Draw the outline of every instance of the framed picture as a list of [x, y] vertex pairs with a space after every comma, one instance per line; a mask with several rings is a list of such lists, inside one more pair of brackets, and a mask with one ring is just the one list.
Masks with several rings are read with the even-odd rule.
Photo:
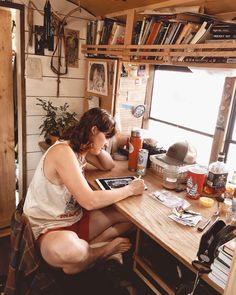
[[109, 95], [108, 94], [108, 84], [107, 63], [108, 62], [92, 60], [94, 61], [88, 61], [88, 68], [87, 87], [87, 91], [91, 93], [98, 94], [105, 96]]
[[69, 29], [65, 29], [65, 37], [66, 51], [68, 66], [69, 67], [77, 68], [79, 64], [78, 61], [78, 57], [79, 39], [79, 31], [77, 31]]

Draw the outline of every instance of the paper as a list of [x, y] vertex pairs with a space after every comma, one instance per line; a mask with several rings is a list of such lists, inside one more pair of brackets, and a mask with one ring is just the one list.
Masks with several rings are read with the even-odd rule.
[[97, 107], [99, 107], [99, 97], [93, 96], [92, 97], [88, 99], [88, 107], [89, 109]]
[[27, 61], [27, 78], [36, 79], [42, 79], [42, 66], [41, 59], [39, 58], [28, 58]]
[[151, 193], [151, 197], [152, 196], [161, 202], [161, 203], [170, 208], [174, 208], [180, 206], [185, 209], [189, 207], [190, 205], [190, 203], [186, 200], [176, 196], [170, 192], [166, 190], [162, 190], [160, 191], [156, 191]]
[[191, 226], [195, 226], [202, 218], [201, 214], [197, 212], [189, 210], [186, 210], [181, 207], [175, 207], [172, 211], [172, 212], [169, 216], [171, 219], [181, 224]]

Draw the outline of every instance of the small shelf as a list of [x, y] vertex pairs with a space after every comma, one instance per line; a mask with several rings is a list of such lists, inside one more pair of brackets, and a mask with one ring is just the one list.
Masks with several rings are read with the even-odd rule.
[[[236, 67], [236, 41], [231, 43], [192, 44], [170, 45], [82, 45], [82, 52], [88, 56], [99, 57], [115, 57], [125, 61], [129, 61], [153, 64], [157, 64], [190, 66], [191, 65], [203, 67], [202, 66], [234, 68]], [[182, 61], [178, 60], [182, 56]], [[184, 60], [185, 56], [189, 60]]]

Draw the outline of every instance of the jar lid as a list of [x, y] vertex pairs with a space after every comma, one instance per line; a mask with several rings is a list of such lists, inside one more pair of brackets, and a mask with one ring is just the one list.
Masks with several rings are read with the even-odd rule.
[[131, 136], [137, 137], [141, 137], [141, 130], [139, 129], [135, 129], [131, 131]]

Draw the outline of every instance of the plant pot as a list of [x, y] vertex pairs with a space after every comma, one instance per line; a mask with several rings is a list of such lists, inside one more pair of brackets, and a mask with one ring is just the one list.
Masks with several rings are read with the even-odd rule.
[[50, 134], [48, 135], [47, 136], [45, 140], [46, 143], [50, 145], [54, 144], [59, 138], [59, 136]]

